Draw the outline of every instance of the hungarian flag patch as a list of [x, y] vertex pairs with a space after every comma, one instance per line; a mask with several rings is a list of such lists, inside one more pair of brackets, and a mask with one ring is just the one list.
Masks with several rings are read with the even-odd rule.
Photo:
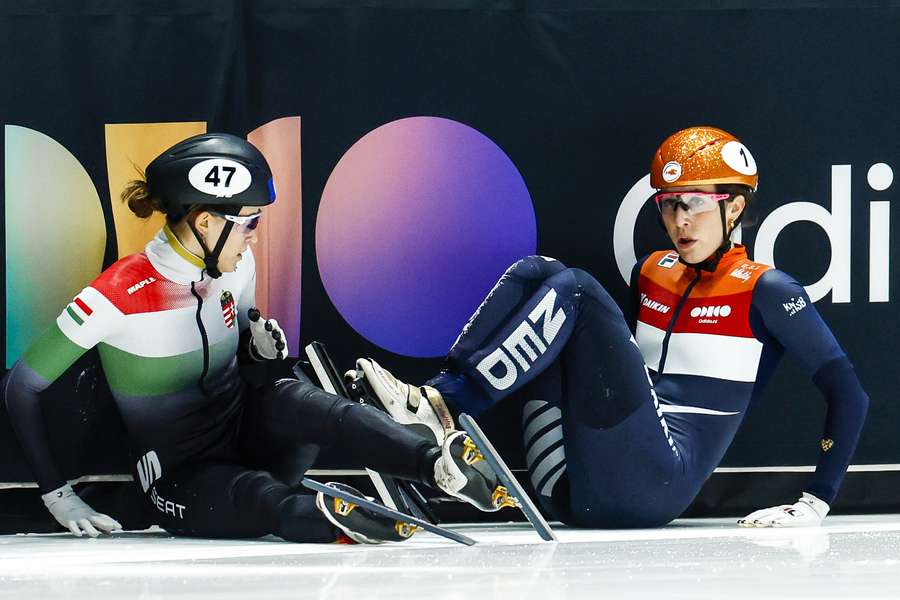
[[80, 298], [77, 297], [67, 306], [66, 311], [70, 318], [79, 326], [83, 325], [93, 312], [90, 306]]
[[225, 323], [228, 328], [233, 328], [236, 320], [236, 304], [230, 291], [224, 291], [221, 296], [220, 300]]

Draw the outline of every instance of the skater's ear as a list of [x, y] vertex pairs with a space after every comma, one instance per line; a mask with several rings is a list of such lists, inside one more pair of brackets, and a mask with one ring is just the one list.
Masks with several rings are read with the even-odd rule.
[[746, 207], [746, 198], [742, 195], [737, 195], [727, 201], [726, 208], [726, 214], [729, 219], [737, 221], [740, 216]]
[[756, 223], [754, 207], [757, 193], [747, 186], [736, 184], [716, 185], [717, 191], [731, 194], [732, 198], [726, 200], [726, 218], [733, 220], [736, 225], [739, 224], [744, 228], [752, 226]]
[[202, 233], [206, 233], [209, 229], [210, 220], [212, 216], [208, 211], [200, 211], [193, 216], [193, 222], [196, 229]]

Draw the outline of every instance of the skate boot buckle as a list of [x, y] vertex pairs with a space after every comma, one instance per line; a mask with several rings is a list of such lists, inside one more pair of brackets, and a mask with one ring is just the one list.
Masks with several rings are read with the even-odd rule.
[[395, 525], [395, 530], [400, 537], [405, 538], [410, 538], [414, 533], [420, 529], [419, 527], [401, 521], [397, 521]]
[[518, 500], [509, 495], [507, 488], [504, 486], [500, 485], [493, 492], [491, 500], [493, 506], [497, 509], [501, 509], [507, 507], [515, 507], [519, 506]]
[[484, 457], [475, 444], [467, 435], [463, 443], [463, 447], [462, 458], [465, 463], [470, 466], [481, 460], [484, 460]]
[[356, 508], [356, 504], [351, 503], [336, 497], [333, 498], [334, 508], [334, 513], [341, 516], [347, 516]]

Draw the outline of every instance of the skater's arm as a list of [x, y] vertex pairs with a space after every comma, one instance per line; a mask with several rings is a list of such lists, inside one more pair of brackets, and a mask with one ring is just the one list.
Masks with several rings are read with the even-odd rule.
[[44, 390], [88, 350], [106, 338], [120, 322], [122, 314], [109, 300], [92, 286], [81, 291], [62, 311], [54, 323], [32, 342], [8, 374], [3, 384], [3, 395], [12, 425], [34, 476], [42, 492], [54, 490], [65, 482], [51, 455], [44, 419], [41, 410], [39, 394]]
[[862, 387], [851, 363], [800, 284], [782, 272], [773, 269], [761, 277], [754, 291], [753, 307], [761, 317], [767, 331], [811, 373], [813, 381], [823, 394], [827, 407], [824, 431], [820, 444], [816, 472], [804, 490], [830, 505], [836, 495], [856, 447], [868, 409], [869, 399]]
[[49, 438], [40, 403], [40, 394], [90, 348], [103, 339], [116, 324], [121, 314], [98, 292], [92, 288], [85, 288], [62, 312], [55, 323], [33, 341], [2, 382], [2, 392], [12, 426], [32, 473], [39, 485], [46, 506], [62, 525], [77, 535], [84, 531], [93, 536], [99, 534], [95, 527], [108, 531], [119, 526], [115, 521], [92, 510], [75, 495], [59, 469], [50, 449]]
[[67, 340], [55, 323], [34, 341], [22, 357], [13, 366], [3, 383], [4, 400], [11, 423], [30, 469], [42, 492], [48, 492], [62, 486], [65, 481], [52, 456], [40, 403], [39, 394], [43, 391], [76, 360], [87, 350]]
[[257, 280], [256, 276], [255, 263], [251, 250], [248, 248], [240, 265], [241, 269], [248, 273], [248, 281], [237, 302], [238, 321], [241, 334], [238, 349], [238, 361], [243, 364], [265, 360], [283, 359], [287, 357], [287, 350], [284, 332], [275, 319], [267, 319], [256, 306], [255, 289]]

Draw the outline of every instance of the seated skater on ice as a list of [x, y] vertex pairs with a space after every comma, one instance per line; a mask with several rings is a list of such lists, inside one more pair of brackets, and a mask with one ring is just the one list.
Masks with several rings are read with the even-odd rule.
[[[663, 142], [652, 162], [651, 180], [662, 223], [676, 250], [655, 252], [635, 264], [631, 282], [637, 322], [629, 324], [603, 287], [587, 273], [545, 257], [528, 257], [511, 266], [464, 328], [447, 357], [446, 368], [420, 388], [400, 383], [373, 361], [360, 358], [356, 368], [394, 414], [409, 421], [430, 417], [428, 407], [442, 399], [457, 409], [475, 415], [515, 392], [524, 396], [522, 427], [529, 476], [544, 508], [555, 518], [577, 526], [610, 528], [662, 526], [682, 514], [719, 463], [751, 405], [761, 393], [786, 349], [802, 363], [829, 404], [816, 471], [796, 503], [757, 511], [738, 522], [746, 526], [799, 526], [820, 524], [835, 497], [857, 443], [869, 403], [850, 362], [800, 284], [781, 271], [749, 260], [744, 246], [731, 243], [731, 235], [754, 196], [758, 178], [755, 162], [746, 148], [729, 133], [709, 127], [695, 127], [678, 132]], [[405, 410], [418, 405], [418, 414]]]
[[[290, 541], [311, 542], [402, 540], [411, 533], [407, 527], [359, 508], [337, 515], [335, 503], [294, 488], [323, 445], [339, 445], [353, 460], [384, 473], [433, 486], [486, 510], [495, 510], [508, 501], [495, 476], [464, 433], [437, 443], [399, 425], [383, 412], [322, 391], [305, 379], [282, 379], [251, 390], [239, 376], [238, 362], [285, 359], [287, 350], [277, 321], [261, 319], [254, 307], [256, 275], [252, 247], [264, 207], [276, 200], [271, 172], [262, 154], [246, 140], [226, 134], [203, 134], [176, 144], [148, 165], [145, 180], [131, 181], [122, 198], [140, 218], [159, 210], [166, 215], [166, 226], [138, 253], [119, 260], [81, 291], [46, 332], [36, 338], [8, 375], [3, 392], [14, 428], [52, 516], [75, 535], [105, 533], [121, 528], [113, 518], [96, 512], [78, 497], [61, 474], [51, 454], [38, 395], [84, 353], [95, 345], [127, 431], [135, 464], [135, 478], [157, 523], [173, 534], [210, 537], [257, 537], [272, 533]], [[302, 464], [286, 482], [271, 474], [285, 457], [300, 454]]]

